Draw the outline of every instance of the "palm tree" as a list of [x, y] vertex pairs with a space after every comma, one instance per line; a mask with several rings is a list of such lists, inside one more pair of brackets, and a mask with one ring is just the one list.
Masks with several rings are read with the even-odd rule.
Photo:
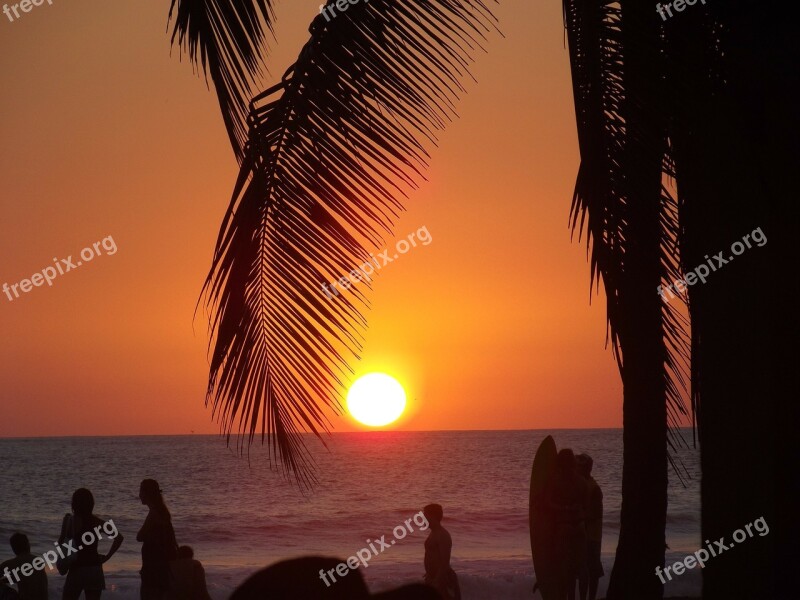
[[675, 105], [674, 148], [681, 203], [681, 248], [687, 270], [722, 252], [722, 260], [730, 260], [732, 244], [760, 227], [768, 241], [764, 247], [749, 249], [729, 264], [722, 264], [705, 285], [689, 288], [693, 342], [693, 393], [701, 448], [703, 539], [731, 544], [733, 533], [763, 516], [771, 533], [746, 540], [713, 559], [704, 571], [704, 598], [797, 598], [793, 561], [799, 532], [796, 513], [797, 475], [800, 464], [794, 429], [798, 421], [795, 336], [788, 332], [800, 331], [796, 307], [798, 254], [796, 236], [798, 222], [793, 180], [800, 166], [797, 136], [800, 126], [796, 105], [798, 52], [793, 24], [781, 16], [783, 6], [773, 2], [755, 4], [733, 1], [688, 14], [682, 33], [667, 29], [673, 80], [682, 77], [684, 94]]
[[[659, 62], [658, 27], [642, 3], [610, 3], [594, 0], [565, 0], [564, 7], [568, 35], [581, 162], [572, 207], [573, 228], [586, 227], [591, 252], [592, 282], [602, 280], [607, 299], [607, 315], [612, 346], [620, 369], [623, 385], [624, 456], [620, 537], [607, 598], [662, 598], [663, 586], [653, 571], [664, 563], [667, 497], [668, 423], [685, 411], [681, 394], [687, 347], [676, 306], [663, 303], [656, 290], [663, 279], [676, 279], [679, 269], [671, 241], [677, 237], [677, 204], [662, 185], [663, 160], [667, 149], [666, 121], [658, 109], [664, 85], [648, 71]], [[637, 29], [622, 26], [635, 21]]]
[[310, 27], [310, 39], [277, 84], [252, 98], [249, 104], [247, 141], [241, 145], [242, 102], [254, 73], [263, 39], [259, 18], [272, 17], [269, 2], [225, 0], [181, 0], [173, 35], [207, 66], [215, 83], [234, 150], [241, 156], [241, 168], [216, 245], [212, 266], [203, 290], [214, 338], [207, 398], [229, 439], [234, 429], [249, 444], [259, 432], [280, 465], [304, 486], [313, 482], [313, 466], [299, 434], [308, 430], [318, 437], [330, 427], [325, 410], [339, 411], [350, 359], [359, 353], [366, 301], [363, 293], [327, 299], [320, 287], [369, 259], [369, 249], [380, 247], [402, 205], [400, 200], [421, 178], [437, 134], [453, 117], [470, 62], [497, 21], [482, 0], [427, 0], [410, 3], [382, 0], [358, 4], [330, 19], [317, 15]]
[[[799, 411], [785, 399], [796, 389], [788, 362], [794, 350], [784, 331], [798, 331], [796, 311], [789, 307], [787, 287], [797, 290], [797, 279], [784, 280], [798, 259], [789, 178], [797, 169], [796, 50], [790, 25], [776, 17], [778, 7], [735, 2], [694, 7], [666, 22], [647, 3], [569, 0], [565, 3], [582, 162], [575, 194], [592, 239], [592, 271], [603, 278], [608, 298], [609, 321], [621, 354], [625, 415], [625, 458], [620, 540], [608, 598], [647, 598], [661, 595], [652, 569], [663, 562], [663, 515], [666, 505], [664, 461], [665, 399], [679, 408], [675, 392], [681, 381], [679, 320], [666, 309], [662, 314], [661, 333], [655, 325], [654, 285], [698, 266], [760, 225], [775, 240], [767, 251], [741, 259], [703, 284], [690, 288], [692, 404], [697, 418], [702, 464], [702, 540], [730, 539], [734, 532], [763, 515], [777, 536], [752, 540], [712, 559], [703, 572], [705, 598], [792, 598], [789, 563], [798, 526], [789, 504], [797, 489], [781, 482], [797, 477], [798, 452], [790, 442]], [[654, 191], [664, 175], [677, 178], [679, 206]], [[663, 394], [665, 373], [671, 374], [672, 398]], [[679, 248], [681, 269], [668, 259]], [[657, 353], [672, 359], [657, 369]]]

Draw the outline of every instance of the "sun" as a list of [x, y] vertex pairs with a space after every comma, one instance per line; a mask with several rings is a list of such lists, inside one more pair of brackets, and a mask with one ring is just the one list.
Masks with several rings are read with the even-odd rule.
[[347, 396], [347, 406], [350, 413], [360, 423], [371, 426], [383, 426], [395, 421], [404, 411], [406, 404], [406, 395], [402, 386], [391, 376], [381, 373], [370, 373], [359, 378], [351, 387]]

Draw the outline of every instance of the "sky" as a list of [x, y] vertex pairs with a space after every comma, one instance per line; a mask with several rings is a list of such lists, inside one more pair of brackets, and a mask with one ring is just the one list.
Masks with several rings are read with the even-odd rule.
[[[216, 433], [218, 428], [204, 402], [208, 371], [206, 322], [195, 308], [237, 172], [214, 94], [170, 45], [166, 27], [169, 2], [110, 3], [99, 0], [53, 0], [11, 22], [0, 13], [0, 182], [0, 283], [15, 284], [71, 256], [76, 263], [83, 248], [91, 259], [11, 300], [0, 292], [0, 436], [47, 436]], [[423, 183], [410, 197], [387, 247], [425, 226], [432, 239], [382, 268], [374, 282], [361, 362], [353, 364], [357, 376], [377, 369], [396, 377], [408, 391], [409, 409], [391, 428], [405, 430], [594, 428], [622, 426], [619, 372], [606, 345], [605, 298], [589, 292], [589, 266], [584, 242], [571, 237], [567, 216], [579, 162], [568, 58], [559, 2], [535, 3], [510, 0], [495, 8], [504, 37], [493, 34], [476, 62], [456, 119], [442, 134]], [[271, 44], [264, 90], [293, 62], [308, 36], [308, 24], [318, 11], [319, 0], [278, 1], [276, 39]], [[331, 415], [334, 432], [365, 429], [350, 417]]]

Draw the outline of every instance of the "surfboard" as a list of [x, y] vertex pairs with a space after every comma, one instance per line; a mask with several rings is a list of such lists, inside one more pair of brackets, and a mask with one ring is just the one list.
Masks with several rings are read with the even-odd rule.
[[555, 466], [557, 454], [557, 448], [552, 436], [547, 436], [540, 444], [534, 457], [531, 474], [529, 505], [529, 522], [531, 547], [534, 570], [536, 575], [537, 584], [544, 598], [547, 598], [547, 590], [555, 572], [555, 568], [553, 552], [554, 524], [544, 507], [544, 492]]

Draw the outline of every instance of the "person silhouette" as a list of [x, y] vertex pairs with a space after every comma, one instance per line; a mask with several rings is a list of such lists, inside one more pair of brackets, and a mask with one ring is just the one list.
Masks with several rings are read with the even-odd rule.
[[142, 543], [142, 559], [140, 600], [166, 600], [170, 590], [172, 577], [170, 563], [177, 558], [177, 543], [170, 513], [164, 501], [158, 482], [152, 479], [146, 479], [141, 482], [139, 495], [140, 501], [150, 509], [142, 527], [137, 534], [137, 541]]
[[574, 454], [571, 449], [566, 448], [558, 452], [553, 476], [545, 493], [547, 500], [547, 506], [554, 522], [554, 563], [559, 567], [554, 579], [553, 600], [575, 600], [575, 586], [586, 552], [585, 512], [588, 501], [588, 485], [582, 476], [578, 474]]
[[205, 571], [200, 561], [194, 559], [194, 553], [192, 547], [183, 545], [177, 549], [177, 559], [171, 563], [172, 584], [169, 596], [171, 600], [211, 600], [207, 588]]
[[[61, 548], [67, 547], [66, 551], [67, 557], [66, 562], [67, 574], [63, 592], [63, 600], [77, 600], [83, 592], [87, 600], [98, 600], [106, 586], [102, 565], [116, 553], [124, 540], [111, 519], [104, 521], [93, 514], [95, 501], [91, 491], [85, 488], [80, 488], [73, 493], [71, 504], [72, 514], [65, 514], [58, 543]], [[98, 543], [102, 536], [103, 531], [113, 540], [108, 554], [102, 556], [98, 551]]]
[[593, 459], [586, 453], [576, 456], [576, 462], [578, 471], [588, 484], [589, 490], [585, 524], [587, 536], [587, 551], [584, 563], [579, 576], [579, 592], [581, 600], [596, 600], [599, 579], [605, 574], [600, 557], [601, 553], [603, 517], [603, 492], [591, 474], [593, 466]]
[[19, 596], [15, 589], [7, 585], [5, 579], [0, 579], [0, 600], [19, 600]]
[[[18, 584], [19, 593], [11, 595], [5, 592], [9, 597], [15, 597], [21, 600], [48, 600], [48, 585], [47, 576], [43, 568], [37, 569], [32, 566], [33, 572], [26, 576], [24, 572], [20, 572], [23, 565], [32, 565], [37, 557], [32, 554], [29, 540], [27, 536], [21, 533], [14, 533], [10, 539], [10, 545], [16, 557], [0, 564], [0, 573], [11, 582], [12, 578], [7, 573], [13, 574], [13, 580]], [[4, 598], [3, 591], [0, 591], [0, 599]]]
[[425, 542], [425, 554], [424, 558], [425, 572], [424, 581], [436, 590], [444, 600], [460, 600], [461, 596], [460, 588], [457, 576], [450, 565], [450, 561], [452, 546], [452, 539], [449, 533], [441, 524], [443, 517], [443, 507], [438, 504], [429, 504], [423, 509], [423, 513], [430, 525], [430, 532]]
[[442, 600], [439, 594], [429, 586], [421, 584], [412, 584], [390, 591], [370, 595], [360, 570], [351, 570], [344, 576], [339, 577], [333, 582], [324, 583], [317, 574], [336, 571], [345, 561], [338, 558], [309, 556], [282, 561], [269, 566], [251, 576], [235, 590], [230, 600], [415, 600]]

